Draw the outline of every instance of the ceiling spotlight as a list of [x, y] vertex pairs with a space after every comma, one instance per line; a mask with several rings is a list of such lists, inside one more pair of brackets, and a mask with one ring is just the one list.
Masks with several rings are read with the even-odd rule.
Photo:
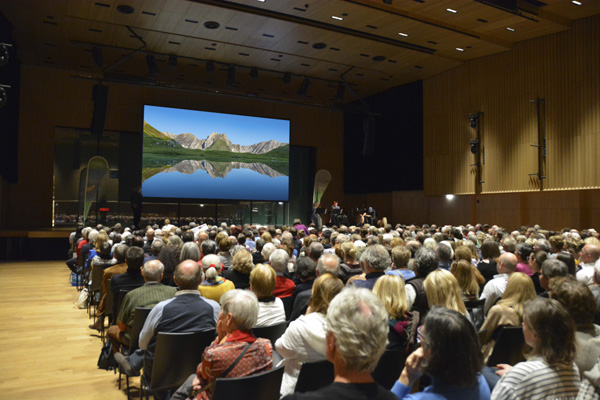
[[306, 96], [307, 94], [308, 89], [310, 85], [310, 81], [306, 78], [304, 78], [304, 80], [301, 85], [301, 86], [297, 92], [298, 95], [301, 96]]
[[0, 108], [3, 108], [6, 104], [8, 100], [8, 94], [6, 89], [4, 88], [10, 88], [10, 86], [8, 86], [0, 85]]
[[580, 6], [583, 4], [579, 1], [574, 0], [570, 2], [573, 4], [579, 6]]
[[472, 128], [476, 128], [479, 119], [479, 115], [477, 114], [469, 114], [469, 126]]
[[346, 88], [343, 82], [340, 82], [338, 85], [335, 96], [334, 95], [334, 100], [338, 101], [342, 101], [344, 98]]
[[170, 55], [168, 59], [168, 63], [169, 67], [174, 68], [176, 68], [178, 64], [177, 56], [175, 55]]
[[206, 64], [206, 71], [208, 74], [212, 74], [215, 70], [215, 62], [213, 61], [208, 61]]
[[226, 82], [227, 86], [231, 86], [229, 87], [235, 86], [236, 82], [235, 81], [235, 76], [236, 70], [235, 66], [231, 65], [230, 65], [227, 70], [227, 78]]
[[0, 43], [0, 67], [7, 65], [9, 58], [9, 54], [8, 47], [12, 47], [12, 45], [7, 43]]
[[508, 27], [505, 29], [511, 32], [513, 32], [516, 30], [514, 28]]
[[154, 75], [158, 74], [159, 70], [157, 65], [155, 59], [154, 55], [150, 54], [149, 53], [146, 57], [147, 66], [149, 75]]
[[470, 150], [472, 154], [477, 154], [479, 150], [479, 147], [480, 141], [475, 139], [471, 139], [470, 142]]
[[253, 81], [256, 81], [258, 77], [258, 69], [256, 67], [252, 67], [250, 70], [250, 76]]
[[291, 74], [288, 72], [287, 72], [283, 74], [283, 83], [287, 85], [291, 83]]
[[100, 68], [104, 65], [103, 61], [103, 57], [101, 48], [98, 46], [94, 46], [92, 49], [92, 54], [93, 60], [96, 66]]
[[447, 194], [446, 193], [445, 198], [450, 201], [454, 199], [455, 196], [451, 194]]
[[405, 33], [401, 32], [400, 32], [397, 34], [404, 37], [408, 37], [409, 35]]
[[456, 50], [460, 52], [464, 52], [464, 49], [462, 48], [457, 47]]
[[448, 11], [448, 12], [456, 14], [457, 12], [458, 11], [450, 8], [447, 8], [446, 11]]

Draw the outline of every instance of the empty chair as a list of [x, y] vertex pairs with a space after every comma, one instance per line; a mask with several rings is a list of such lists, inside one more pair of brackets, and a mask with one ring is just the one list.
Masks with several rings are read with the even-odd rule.
[[334, 376], [334, 371], [333, 364], [327, 360], [320, 360], [322, 361], [307, 362], [302, 365], [296, 384], [295, 391], [302, 393], [316, 390], [327, 386], [333, 382]]
[[201, 362], [203, 353], [205, 348], [210, 345], [215, 338], [215, 329], [202, 332], [174, 333], [170, 333], [158, 332], [155, 356], [152, 372], [151, 382], [146, 382], [142, 374], [141, 382], [142, 394], [146, 392], [146, 399], [148, 400], [149, 396], [149, 392], [160, 391], [166, 391], [178, 388], [190, 375], [196, 371], [197, 365]]
[[278, 324], [262, 327], [255, 327], [252, 329], [256, 337], [265, 338], [270, 340], [273, 345], [274, 345], [277, 339], [282, 336], [287, 328], [287, 322], [283, 322]]
[[371, 374], [375, 381], [386, 389], [391, 389], [394, 384], [398, 379], [404, 367], [407, 356], [404, 349], [394, 349], [390, 350], [388, 349], [382, 355], [375, 369]]
[[212, 400], [230, 400], [234, 399], [255, 400], [278, 400], [280, 397], [280, 390], [281, 382], [284, 370], [282, 365], [265, 372], [238, 378], [216, 378], [214, 391], [212, 395]]
[[487, 362], [487, 366], [495, 366], [502, 363], [503, 364], [515, 365], [519, 362], [524, 360], [523, 351], [524, 343], [523, 328], [519, 326], [520, 327], [503, 327], [500, 331], [492, 353]]

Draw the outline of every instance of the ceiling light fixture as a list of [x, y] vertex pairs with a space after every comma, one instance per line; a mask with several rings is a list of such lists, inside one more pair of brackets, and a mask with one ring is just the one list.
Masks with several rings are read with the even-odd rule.
[[335, 16], [331, 16], [331, 18], [336, 20], [343, 21], [343, 18], [341, 17]]
[[580, 1], [572, 0], [571, 3], [578, 6], [581, 6], [582, 4]]
[[250, 76], [253, 81], [256, 81], [258, 78], [258, 69], [256, 67], [252, 67], [250, 70]]
[[464, 49], [462, 48], [457, 47], [456, 50], [462, 52], [464, 52]]
[[448, 12], [456, 14], [458, 11], [450, 8], [447, 8], [446, 11], [448, 11]]
[[446, 193], [445, 198], [450, 201], [454, 199], [455, 196], [451, 194], [447, 194]]
[[301, 85], [301, 86], [297, 92], [298, 95], [301, 96], [306, 96], [307, 94], [308, 89], [310, 85], [310, 81], [306, 78], [304, 78], [304, 80]]
[[92, 57], [94, 62], [97, 67], [101, 67], [104, 65], [103, 60], [102, 52], [100, 47], [95, 45], [92, 49]]
[[346, 88], [343, 82], [340, 82], [338, 85], [335, 96], [334, 95], [334, 100], [338, 101], [342, 101], [344, 98]]
[[229, 87], [235, 86], [236, 82], [235, 81], [235, 76], [236, 70], [235, 66], [231, 65], [228, 67], [227, 74], [227, 80], [226, 82], [227, 86], [231, 86]]
[[291, 83], [291, 74], [288, 72], [287, 72], [283, 74], [283, 83], [287, 85]]
[[149, 75], [156, 75], [159, 71], [158, 67], [155, 60], [155, 56], [149, 53], [146, 57], [147, 66]]
[[514, 32], [515, 30], [515, 29], [510, 27], [506, 27], [506, 31], [507, 30], [511, 32]]
[[215, 70], [215, 62], [213, 61], [208, 61], [206, 64], [206, 71], [208, 74], [212, 74]]
[[397, 34], [404, 37], [408, 37], [409, 35], [405, 33], [400, 32]]

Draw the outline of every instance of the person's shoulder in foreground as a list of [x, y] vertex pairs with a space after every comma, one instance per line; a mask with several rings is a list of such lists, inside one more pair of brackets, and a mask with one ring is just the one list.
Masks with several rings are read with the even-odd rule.
[[295, 393], [284, 397], [283, 400], [295, 400], [293, 399], [304, 400], [330, 399], [345, 400], [398, 400], [398, 398], [392, 393], [376, 383], [365, 383], [361, 384], [355, 383], [347, 383], [333, 382], [333, 383], [321, 389], [315, 391], [303, 393]]

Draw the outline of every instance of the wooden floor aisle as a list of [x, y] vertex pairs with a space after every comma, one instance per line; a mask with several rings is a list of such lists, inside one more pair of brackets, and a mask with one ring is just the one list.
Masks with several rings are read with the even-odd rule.
[[125, 392], [119, 390], [117, 384], [118, 374], [98, 369], [96, 364], [102, 346], [98, 333], [89, 329], [87, 312], [76, 308], [73, 303], [77, 291], [69, 284], [69, 271], [63, 262], [0, 262], [0, 399], [126, 399]]

